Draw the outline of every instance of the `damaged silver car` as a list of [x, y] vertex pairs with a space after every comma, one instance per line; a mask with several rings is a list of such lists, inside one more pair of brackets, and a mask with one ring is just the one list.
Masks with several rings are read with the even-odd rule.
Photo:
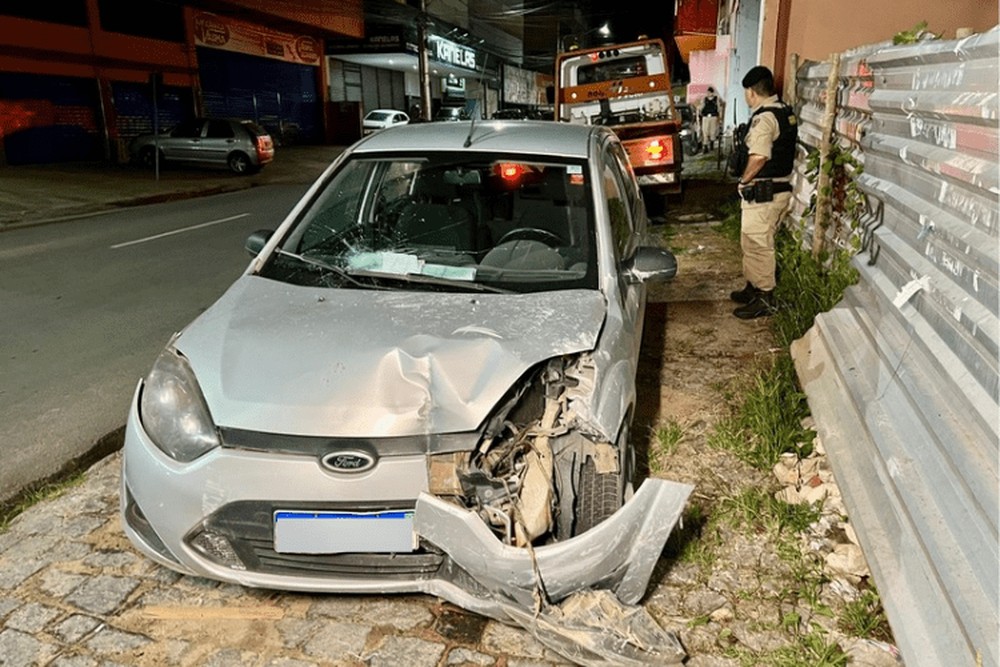
[[306, 591], [363, 593], [424, 592], [508, 622], [584, 591], [609, 590], [626, 605], [638, 602], [691, 488], [652, 478], [635, 488], [635, 454], [629, 439], [647, 282], [671, 279], [677, 266], [669, 251], [642, 245], [647, 223], [640, 191], [620, 143], [607, 128], [526, 121], [408, 125], [378, 132], [350, 147], [318, 180], [277, 230], [257, 232], [246, 242], [254, 261], [215, 304], [172, 339], [136, 390], [126, 429], [122, 498], [123, 527], [134, 544], [155, 561], [177, 571], [250, 586]]

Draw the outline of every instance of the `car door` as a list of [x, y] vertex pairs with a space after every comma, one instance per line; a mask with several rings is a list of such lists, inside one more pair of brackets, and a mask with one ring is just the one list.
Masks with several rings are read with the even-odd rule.
[[209, 119], [206, 123], [199, 149], [199, 161], [220, 164], [225, 164], [230, 153], [236, 148], [237, 138], [232, 123], [226, 120]]
[[204, 125], [204, 121], [200, 119], [193, 119], [179, 124], [172, 129], [168, 136], [161, 141], [160, 149], [167, 159], [179, 161], [193, 161], [198, 159], [201, 137]]
[[623, 148], [617, 140], [610, 140], [604, 144], [602, 152], [602, 175], [611, 229], [617, 276], [615, 295], [621, 323], [620, 353], [631, 365], [629, 376], [634, 377], [637, 366], [643, 326], [646, 292], [644, 284], [627, 280], [624, 270], [625, 265], [634, 255], [639, 246], [645, 227], [644, 209], [639, 188]]

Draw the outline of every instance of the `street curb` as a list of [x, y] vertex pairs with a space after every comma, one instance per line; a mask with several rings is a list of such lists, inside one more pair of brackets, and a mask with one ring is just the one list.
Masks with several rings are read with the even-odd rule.
[[0, 498], [0, 524], [7, 522], [28, 508], [27, 506], [15, 511], [20, 503], [34, 493], [46, 488], [60, 483], [89, 468], [117, 451], [121, 450], [124, 444], [124, 438], [125, 426], [123, 425], [97, 439], [92, 446], [82, 453], [62, 465], [58, 471], [24, 486], [6, 498]]
[[240, 187], [218, 186], [204, 190], [192, 191], [179, 191], [145, 196], [93, 205], [89, 211], [35, 220], [11, 221], [0, 220], [0, 233], [21, 229], [73, 221], [88, 218], [123, 209], [175, 201], [179, 201], [240, 191], [253, 188], [262, 184], [248, 184]]

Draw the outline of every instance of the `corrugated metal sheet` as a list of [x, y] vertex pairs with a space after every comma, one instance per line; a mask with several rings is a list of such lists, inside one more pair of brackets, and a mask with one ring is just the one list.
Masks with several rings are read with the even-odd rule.
[[[830, 234], [845, 246], [853, 241], [864, 249], [853, 258], [861, 280], [832, 311], [819, 315], [812, 329], [792, 347], [798, 373], [907, 665], [1000, 664], [998, 641], [1000, 581], [998, 443], [1000, 439], [998, 282], [1000, 173], [998, 169], [998, 29], [962, 40], [925, 42], [907, 46], [878, 45], [843, 54], [837, 126], [840, 145], [849, 146], [865, 167], [858, 180], [872, 207], [854, 231], [847, 225]], [[809, 64], [797, 74], [803, 142], [818, 146], [825, 83], [830, 64]], [[808, 203], [811, 191], [800, 165], [794, 214], [797, 220]]]

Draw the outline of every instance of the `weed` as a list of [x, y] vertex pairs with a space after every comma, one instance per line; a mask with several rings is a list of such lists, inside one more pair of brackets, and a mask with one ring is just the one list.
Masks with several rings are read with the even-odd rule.
[[14, 519], [30, 507], [42, 501], [60, 496], [69, 489], [82, 483], [85, 473], [81, 471], [71, 476], [57, 482], [46, 483], [26, 491], [19, 495], [16, 503], [3, 507], [0, 513], [0, 534], [5, 533], [9, 528]]
[[783, 228], [776, 236], [775, 247], [777, 262], [780, 269], [780, 278], [775, 289], [775, 297], [779, 306], [771, 322], [778, 344], [784, 347], [803, 335], [812, 325], [816, 315], [829, 310], [839, 302], [846, 288], [857, 282], [858, 274], [850, 262], [850, 253], [838, 251], [817, 261], [809, 253], [804, 251], [800, 234]]
[[707, 439], [709, 446], [730, 451], [742, 460], [759, 469], [769, 470], [784, 452], [800, 452], [799, 443], [813, 440], [814, 434], [800, 425], [809, 412], [804, 393], [798, 390], [793, 363], [788, 355], [781, 355], [770, 366], [760, 369], [745, 382], [743, 387], [736, 390], [734, 395], [742, 395], [742, 402], [731, 418], [721, 421]]
[[872, 589], [863, 590], [858, 599], [847, 603], [840, 615], [838, 625], [839, 629], [849, 635], [883, 641], [892, 641], [892, 635], [877, 591]]
[[724, 498], [719, 502], [718, 516], [728, 519], [733, 525], [748, 525], [775, 535], [781, 533], [800, 533], [819, 518], [819, 510], [812, 505], [792, 505], [777, 499], [766, 490], [758, 488], [749, 488], [734, 496]]
[[668, 423], [660, 427], [654, 432], [654, 436], [662, 454], [667, 455], [671, 455], [675, 451], [677, 446], [684, 436], [684, 428], [675, 420], [671, 419]]

